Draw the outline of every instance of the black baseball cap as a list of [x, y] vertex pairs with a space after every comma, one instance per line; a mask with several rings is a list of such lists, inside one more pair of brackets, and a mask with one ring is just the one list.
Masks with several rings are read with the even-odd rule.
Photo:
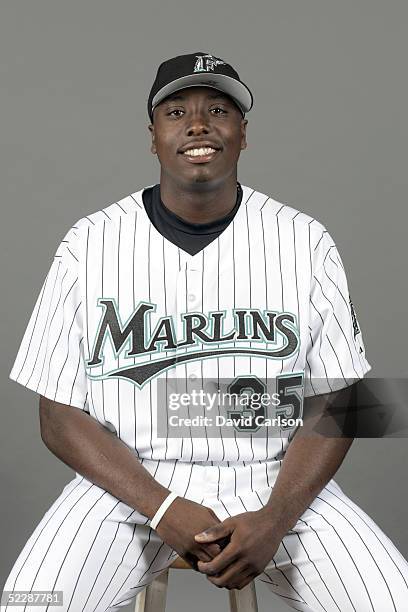
[[157, 74], [149, 95], [147, 107], [150, 119], [153, 123], [153, 111], [156, 106], [169, 95], [181, 89], [193, 86], [206, 86], [222, 91], [231, 97], [238, 107], [243, 115], [251, 109], [253, 104], [253, 97], [251, 91], [241, 80], [235, 69], [225, 61], [208, 53], [198, 52], [192, 54], [180, 55], [167, 60], [160, 64]]

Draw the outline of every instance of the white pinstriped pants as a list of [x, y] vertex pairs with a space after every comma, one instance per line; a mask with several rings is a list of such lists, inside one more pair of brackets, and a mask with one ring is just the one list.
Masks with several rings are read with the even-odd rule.
[[[5, 590], [44, 591], [63, 591], [63, 606], [54, 609], [63, 612], [111, 612], [121, 610], [162, 571], [171, 564], [176, 554], [148, 525], [147, 518], [77, 474], [67, 485], [43, 517], [19, 555], [6, 581]], [[257, 580], [264, 582], [294, 610], [321, 612], [406, 612], [408, 608], [408, 564], [392, 542], [368, 515], [345, 495], [333, 479], [318, 496], [281, 543], [274, 558]], [[259, 509], [269, 499], [270, 489], [277, 475], [278, 462], [269, 462], [217, 464], [143, 460], [143, 464], [157, 480], [180, 495], [211, 507], [221, 520], [246, 511]], [[46, 612], [48, 606], [2, 607], [0, 612]]]

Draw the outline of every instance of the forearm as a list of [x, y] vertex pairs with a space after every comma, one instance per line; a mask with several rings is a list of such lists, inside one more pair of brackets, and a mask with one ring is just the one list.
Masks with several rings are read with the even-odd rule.
[[280, 471], [267, 504], [264, 509], [269, 513], [275, 527], [283, 535], [294, 526], [299, 518], [337, 471], [352, 443], [353, 438], [328, 438], [315, 434], [311, 434], [307, 436], [296, 435], [289, 445], [284, 457]]
[[349, 433], [350, 417], [353, 413], [358, 382], [341, 390], [327, 394], [305, 398], [304, 404], [303, 425], [298, 430], [289, 445], [284, 457], [280, 471], [265, 510], [283, 535], [294, 526], [299, 518], [338, 470], [353, 441]]
[[82, 410], [56, 403], [52, 408], [58, 410], [58, 415], [42, 420], [42, 435], [44, 442], [51, 452], [71, 468], [128, 505], [151, 519], [170, 491], [158, 483], [140, 462], [136, 454], [123, 443], [119, 438]]

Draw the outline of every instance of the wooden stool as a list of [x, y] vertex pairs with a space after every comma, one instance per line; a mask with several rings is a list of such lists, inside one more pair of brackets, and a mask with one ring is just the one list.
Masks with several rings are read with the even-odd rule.
[[[165, 612], [169, 569], [184, 569], [192, 570], [190, 565], [179, 556], [167, 570], [162, 573], [141, 592], [137, 596], [135, 607], [135, 612]], [[257, 598], [254, 581], [253, 581], [240, 590], [233, 589], [228, 591], [230, 612], [258, 612]]]

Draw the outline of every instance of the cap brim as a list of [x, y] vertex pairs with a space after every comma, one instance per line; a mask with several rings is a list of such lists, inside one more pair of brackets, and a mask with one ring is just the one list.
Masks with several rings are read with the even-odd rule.
[[152, 100], [152, 112], [159, 103], [171, 94], [185, 88], [195, 86], [204, 86], [219, 90], [233, 98], [243, 113], [247, 112], [252, 108], [253, 102], [252, 94], [245, 84], [233, 78], [223, 74], [205, 73], [201, 72], [176, 79], [158, 91]]

